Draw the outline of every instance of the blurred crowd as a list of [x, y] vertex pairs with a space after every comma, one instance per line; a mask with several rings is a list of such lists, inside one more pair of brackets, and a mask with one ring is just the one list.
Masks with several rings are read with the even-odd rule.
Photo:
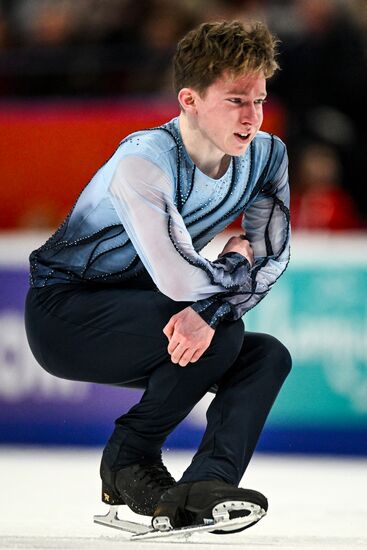
[[264, 20], [281, 41], [279, 60], [281, 69], [268, 84], [269, 94], [283, 105], [286, 113], [286, 142], [289, 149], [293, 204], [293, 227], [308, 229], [366, 229], [367, 209], [367, 195], [364, 166], [367, 155], [367, 141], [365, 136], [366, 112], [364, 103], [367, 75], [367, 0], [0, 0], [0, 99], [39, 97], [95, 97], [158, 94], [172, 95], [171, 80], [171, 60], [177, 41], [188, 30], [202, 21], [223, 19]]

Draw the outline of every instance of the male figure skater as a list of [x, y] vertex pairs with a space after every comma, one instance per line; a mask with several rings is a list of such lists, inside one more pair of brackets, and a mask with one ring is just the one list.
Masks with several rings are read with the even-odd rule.
[[[276, 71], [275, 40], [263, 23], [247, 27], [236, 21], [203, 24], [180, 40], [174, 60], [174, 77], [181, 115], [158, 128], [139, 131], [127, 137], [83, 190], [66, 220], [45, 244], [31, 254], [31, 285], [26, 302], [26, 328], [30, 346], [41, 367], [58, 377], [76, 380], [146, 388], [140, 402], [116, 421], [115, 429], [104, 450], [101, 466], [102, 500], [110, 504], [127, 504], [135, 513], [154, 516], [154, 524], [159, 530], [163, 516], [175, 528], [211, 520], [214, 507], [233, 502], [230, 518], [249, 514], [249, 502], [267, 510], [267, 499], [260, 493], [238, 487], [270, 410], [292, 362], [286, 348], [272, 336], [244, 331], [242, 316], [262, 299], [286, 268], [289, 258], [289, 197], [286, 148], [279, 138], [259, 131], [262, 123], [267, 79]], [[209, 390], [217, 393], [207, 412], [207, 428], [196, 454], [180, 480], [176, 483], [162, 463], [161, 449], [165, 439]], [[199, 252], [212, 238], [226, 228], [239, 214], [243, 212], [243, 235], [231, 237], [215, 262], [205, 259]]]

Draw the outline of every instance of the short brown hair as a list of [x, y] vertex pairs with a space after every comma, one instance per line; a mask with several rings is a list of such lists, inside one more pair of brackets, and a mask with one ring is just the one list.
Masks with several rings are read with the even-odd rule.
[[278, 40], [272, 35], [265, 24], [258, 22], [253, 23], [248, 26], [239, 21], [225, 21], [221, 22], [207, 22], [192, 30], [183, 37], [178, 44], [174, 60], [174, 86], [177, 94], [183, 87], [192, 87], [202, 95], [206, 90], [225, 70], [236, 77], [248, 72], [263, 72], [266, 78], [271, 77], [279, 66], [275, 58]]

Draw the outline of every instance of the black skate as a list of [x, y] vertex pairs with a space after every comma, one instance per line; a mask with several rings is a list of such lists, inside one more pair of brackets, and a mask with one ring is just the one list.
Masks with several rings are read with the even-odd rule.
[[153, 515], [152, 525], [155, 530], [161, 531], [180, 530], [184, 532], [187, 528], [197, 526], [205, 526], [226, 525], [223, 529], [218, 529], [211, 528], [210, 531], [217, 534], [239, 532], [253, 525], [267, 513], [268, 503], [264, 495], [253, 490], [238, 488], [220, 480], [210, 480], [179, 484], [171, 488], [163, 494]]
[[159, 500], [163, 493], [176, 484], [174, 479], [167, 470], [160, 458], [153, 462], [143, 462], [125, 467], [115, 472], [110, 469], [102, 458], [100, 473], [102, 481], [102, 501], [112, 506], [116, 506], [125, 504], [134, 512], [138, 514], [152, 516]]
[[267, 499], [259, 492], [246, 489], [240, 489], [222, 481], [212, 480], [180, 484], [173, 486], [162, 495], [153, 516], [151, 527], [143, 523], [139, 523], [123, 520], [118, 517], [118, 506], [112, 505], [109, 512], [106, 516], [95, 516], [94, 521], [103, 525], [116, 528], [131, 535], [131, 540], [154, 539], [165, 537], [182, 537], [186, 539], [192, 535], [207, 532], [222, 534], [239, 532], [253, 525], [265, 515], [268, 507]]

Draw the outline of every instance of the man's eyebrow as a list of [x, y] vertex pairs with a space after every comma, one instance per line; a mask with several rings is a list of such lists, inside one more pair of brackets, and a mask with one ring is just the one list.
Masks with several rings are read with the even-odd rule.
[[[234, 89], [230, 89], [229, 91], [228, 89], [225, 93], [230, 95], [243, 96], [247, 97], [248, 95], [248, 94], [242, 91]], [[258, 94], [258, 97], [267, 97], [267, 93], [263, 92], [262, 92]]]

